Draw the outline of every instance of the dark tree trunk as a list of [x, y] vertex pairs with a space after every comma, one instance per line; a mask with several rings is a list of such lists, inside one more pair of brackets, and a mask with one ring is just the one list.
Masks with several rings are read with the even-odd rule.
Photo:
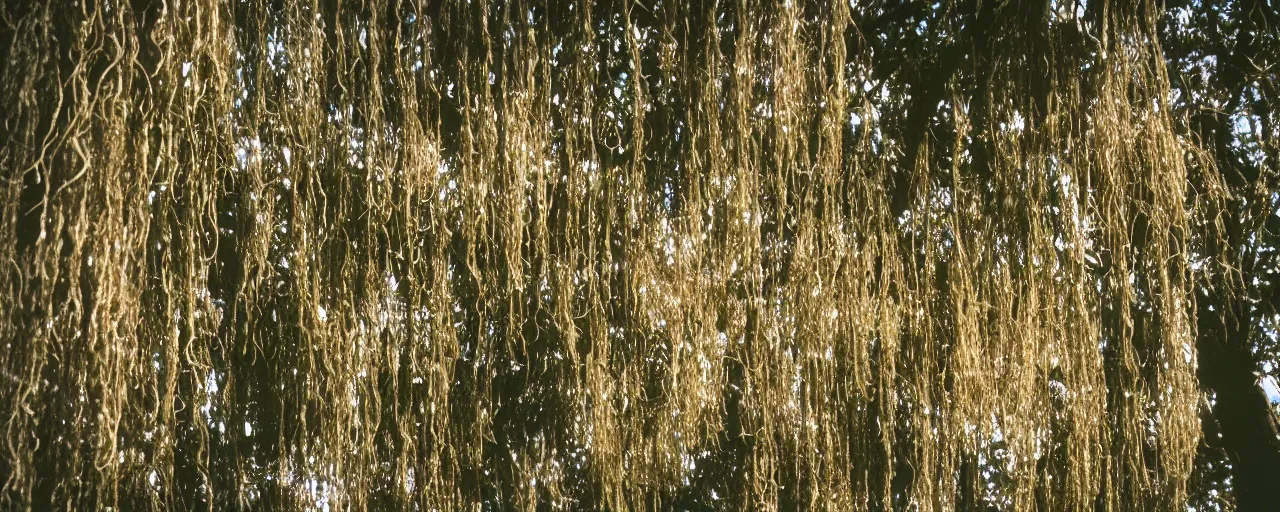
[[1200, 301], [1198, 350], [1200, 359], [1199, 377], [1203, 385], [1216, 395], [1212, 411], [1220, 426], [1221, 443], [1230, 457], [1233, 468], [1236, 500], [1240, 511], [1269, 510], [1280, 504], [1280, 441], [1275, 414], [1256, 381], [1256, 361], [1250, 351], [1250, 320], [1247, 303], [1242, 299], [1224, 301], [1219, 297], [1202, 297]]

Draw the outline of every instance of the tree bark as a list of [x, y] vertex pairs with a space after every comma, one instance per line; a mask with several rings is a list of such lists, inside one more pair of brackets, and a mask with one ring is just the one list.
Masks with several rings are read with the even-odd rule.
[[1216, 395], [1212, 410], [1221, 428], [1222, 445], [1231, 459], [1236, 500], [1240, 511], [1265, 510], [1280, 503], [1280, 439], [1275, 414], [1258, 384], [1255, 374], [1256, 362], [1250, 350], [1250, 319], [1247, 302], [1243, 299], [1224, 301], [1219, 297], [1202, 297], [1200, 301], [1198, 349], [1200, 358], [1199, 377], [1203, 385]]

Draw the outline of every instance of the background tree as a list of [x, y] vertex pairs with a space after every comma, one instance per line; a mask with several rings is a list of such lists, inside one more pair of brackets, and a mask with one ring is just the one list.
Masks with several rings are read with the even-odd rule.
[[[1235, 478], [1208, 477], [1209, 498], [1234, 495], [1241, 510], [1263, 510], [1280, 499], [1275, 468], [1280, 467], [1280, 446], [1273, 403], [1280, 399], [1276, 385], [1278, 288], [1275, 237], [1279, 226], [1277, 184], [1276, 64], [1280, 61], [1280, 16], [1273, 7], [1256, 2], [1182, 2], [1169, 5], [1161, 35], [1167, 52], [1175, 99], [1171, 104], [1185, 120], [1188, 132], [1214, 153], [1217, 168], [1228, 185], [1231, 199], [1210, 209], [1226, 235], [1221, 239], [1212, 239], [1201, 250], [1205, 255], [1220, 254], [1222, 267], [1199, 295], [1199, 376], [1208, 396], [1212, 416], [1206, 418], [1206, 450], [1224, 450]], [[1223, 481], [1233, 483], [1235, 492], [1221, 488]], [[1265, 397], [1259, 383], [1271, 389]]]

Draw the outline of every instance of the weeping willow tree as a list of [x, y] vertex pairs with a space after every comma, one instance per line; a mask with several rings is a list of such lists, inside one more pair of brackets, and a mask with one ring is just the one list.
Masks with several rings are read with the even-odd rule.
[[888, 3], [628, 0], [588, 2], [169, 0], [11, 2], [2, 9], [0, 262], [0, 412], [3, 422], [0, 507], [8, 509], [639, 509], [1184, 510], [1201, 436], [1197, 289], [1232, 296], [1232, 263], [1219, 214], [1230, 195], [1210, 150], [1175, 112], [1158, 29], [1163, 6], [1153, 1]]

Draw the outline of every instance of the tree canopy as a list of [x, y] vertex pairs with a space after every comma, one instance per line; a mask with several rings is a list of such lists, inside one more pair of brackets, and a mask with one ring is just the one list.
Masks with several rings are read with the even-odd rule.
[[1265, 0], [812, 1], [808, 0], [301, 0], [36, 0], [0, 5], [0, 416], [0, 509], [827, 510], [1255, 510], [1280, 501], [1278, 304], [1280, 13]]

